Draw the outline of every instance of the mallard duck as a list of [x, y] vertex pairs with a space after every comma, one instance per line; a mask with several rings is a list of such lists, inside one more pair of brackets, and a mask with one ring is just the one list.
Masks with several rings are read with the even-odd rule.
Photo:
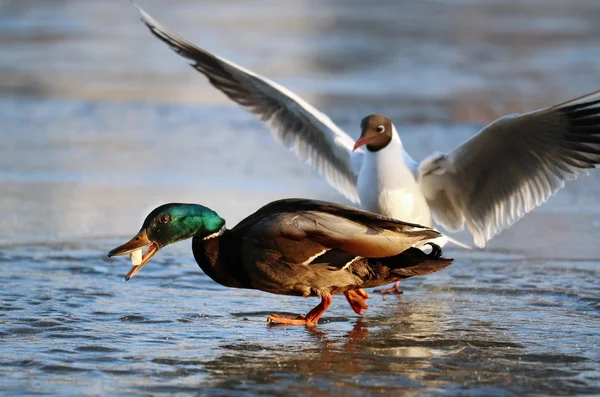
[[[441, 258], [441, 248], [432, 243], [432, 252], [427, 254], [412, 245], [439, 237], [440, 233], [429, 228], [396, 220], [346, 206], [308, 199], [284, 199], [267, 204], [243, 220], [231, 230], [226, 229], [224, 220], [215, 211], [201, 205], [173, 203], [160, 206], [147, 215], [140, 231], [128, 242], [110, 251], [108, 257], [131, 254], [133, 266], [124, 279], [130, 280], [166, 245], [192, 237], [192, 250], [199, 267], [212, 279], [225, 287], [255, 289], [276, 294], [308, 297], [317, 295], [322, 301], [306, 315], [294, 317], [273, 314], [267, 318], [270, 323], [302, 325], [314, 325], [330, 305], [334, 294], [344, 293], [356, 314], [367, 308], [365, 300], [368, 296], [362, 289], [379, 286], [414, 276], [429, 274], [447, 267], [453, 260]], [[141, 256], [142, 249], [147, 247], [147, 251]]]

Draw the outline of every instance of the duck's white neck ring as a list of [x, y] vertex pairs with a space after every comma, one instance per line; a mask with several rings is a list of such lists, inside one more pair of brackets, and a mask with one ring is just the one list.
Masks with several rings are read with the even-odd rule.
[[202, 240], [206, 240], [217, 237], [221, 236], [225, 231], [226, 230], [226, 226], [224, 223], [220, 230], [207, 236], [203, 238], [202, 239]]

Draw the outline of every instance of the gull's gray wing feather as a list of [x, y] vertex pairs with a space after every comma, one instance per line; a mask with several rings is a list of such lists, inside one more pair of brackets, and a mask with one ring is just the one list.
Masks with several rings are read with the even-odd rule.
[[431, 207], [435, 221], [452, 230], [461, 230], [465, 224], [474, 237], [475, 244], [481, 247], [492, 237], [518, 220], [524, 215], [544, 202], [564, 186], [566, 181], [574, 180], [600, 164], [600, 90], [585, 96], [548, 108], [520, 115], [509, 115], [495, 121], [450, 153], [433, 155], [421, 163], [419, 171], [423, 190]]
[[142, 20], [154, 35], [167, 44], [178, 54], [190, 60], [193, 67], [206, 76], [211, 84], [241, 106], [269, 125], [272, 135], [324, 176], [329, 183], [353, 203], [359, 203], [357, 188], [357, 176], [364, 151], [352, 152], [354, 140], [339, 128], [332, 120], [299, 97], [280, 85], [200, 48], [171, 32], [138, 6], [134, 4], [140, 13]]

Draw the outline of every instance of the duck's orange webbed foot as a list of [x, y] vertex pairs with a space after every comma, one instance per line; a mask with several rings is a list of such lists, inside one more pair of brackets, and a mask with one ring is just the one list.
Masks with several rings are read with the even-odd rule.
[[394, 285], [394, 286], [388, 289], [376, 290], [374, 290], [374, 292], [382, 294], [394, 294], [399, 295], [403, 294], [403, 291], [399, 289], [400, 281], [397, 281]]
[[331, 305], [332, 299], [331, 295], [327, 294], [322, 296], [321, 302], [306, 315], [288, 316], [273, 314], [267, 318], [267, 323], [275, 325], [299, 325], [312, 326], [316, 325], [320, 317], [327, 309]]
[[365, 291], [361, 289], [353, 290], [344, 292], [345, 296], [355, 313], [362, 314], [362, 310], [368, 310], [368, 304], [366, 303], [366, 299], [369, 298], [369, 294]]

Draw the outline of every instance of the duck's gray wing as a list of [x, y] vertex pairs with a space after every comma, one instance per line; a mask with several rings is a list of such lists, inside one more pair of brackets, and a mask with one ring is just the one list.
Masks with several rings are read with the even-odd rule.
[[267, 123], [273, 136], [324, 176], [329, 183], [353, 203], [359, 203], [357, 188], [357, 176], [364, 152], [360, 150], [353, 152], [354, 140], [343, 131], [327, 116], [290, 91], [276, 83], [233, 63], [200, 48], [173, 33], [136, 5], [142, 20], [154, 35], [167, 44], [180, 55], [190, 60], [193, 67], [206, 76], [211, 84], [241, 106]]
[[588, 173], [588, 169], [596, 167], [600, 162], [600, 90], [585, 96], [548, 108], [520, 115], [509, 115], [495, 121], [450, 153], [433, 155], [421, 163], [419, 174], [424, 192], [433, 211], [434, 220], [451, 230], [461, 230], [465, 224], [474, 237], [475, 244], [481, 247], [495, 235], [544, 202], [564, 186], [566, 182]]
[[350, 207], [320, 201], [303, 199], [287, 199], [274, 202], [262, 208], [231, 230], [245, 239], [259, 242], [264, 249], [277, 251], [287, 263], [309, 264], [317, 257], [331, 250], [339, 250], [358, 257], [380, 258], [399, 254], [419, 242], [436, 238], [442, 235], [427, 227], [400, 221]]

